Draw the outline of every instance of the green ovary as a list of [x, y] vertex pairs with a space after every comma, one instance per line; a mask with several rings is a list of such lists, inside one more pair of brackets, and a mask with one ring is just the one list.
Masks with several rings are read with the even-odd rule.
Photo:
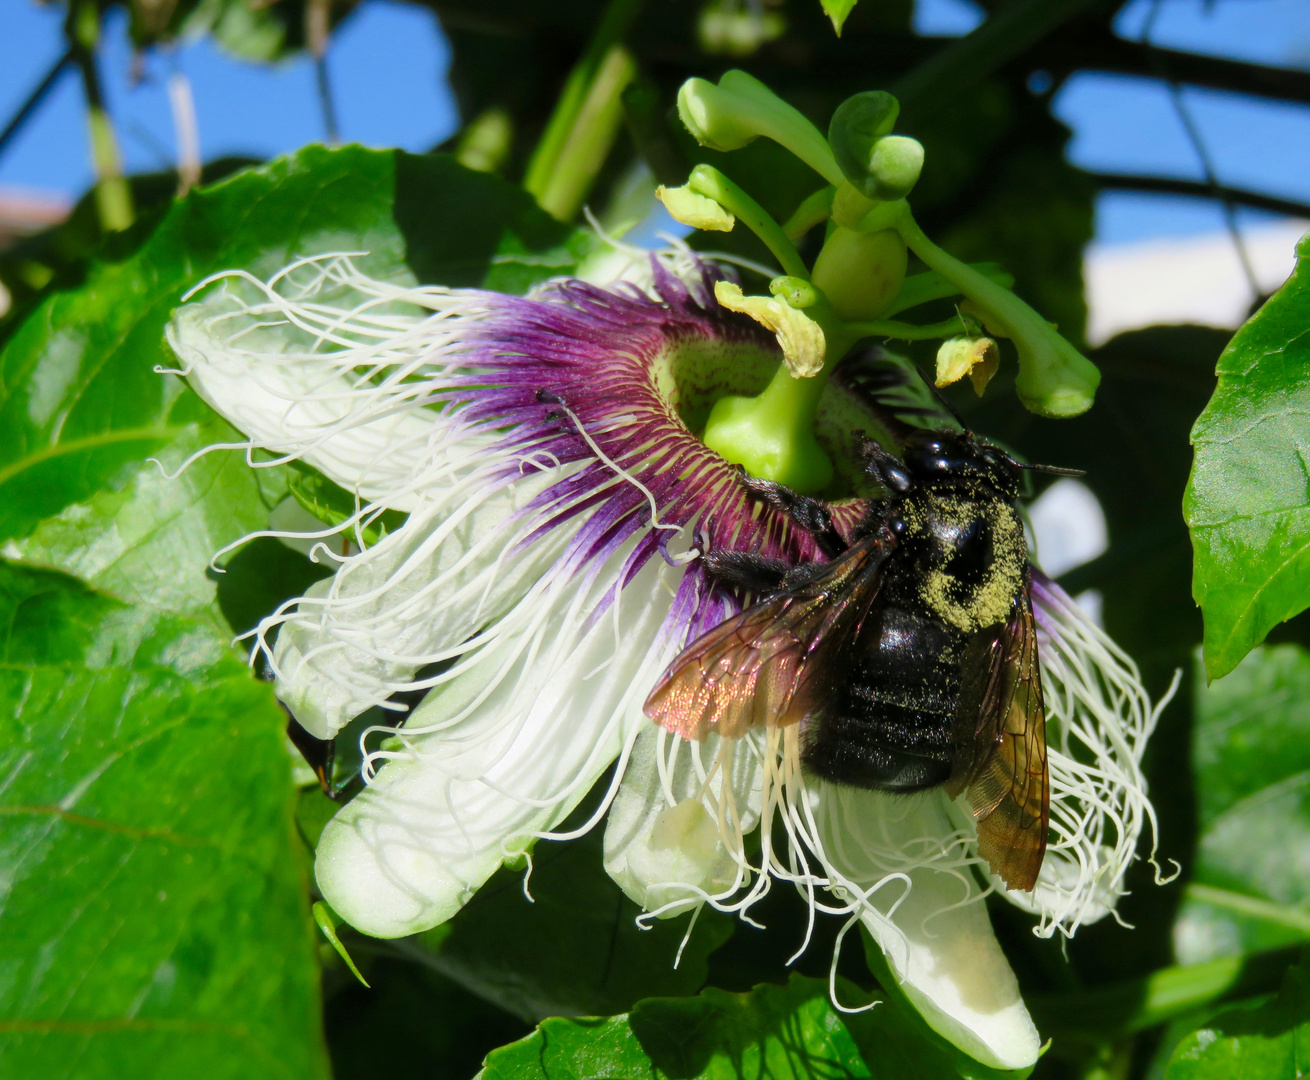
[[875, 320], [888, 309], [900, 290], [907, 267], [907, 249], [904, 241], [895, 229], [887, 229], [865, 233], [838, 226], [827, 240], [815, 263], [812, 280], [824, 293], [837, 317], [849, 321]]

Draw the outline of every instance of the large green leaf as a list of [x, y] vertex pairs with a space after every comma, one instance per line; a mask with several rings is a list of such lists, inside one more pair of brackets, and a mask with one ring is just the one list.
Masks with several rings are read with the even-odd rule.
[[[222, 547], [267, 524], [269, 511], [285, 491], [285, 469], [250, 470], [241, 453], [222, 452], [205, 455], [174, 476], [188, 457], [210, 445], [239, 441], [241, 436], [191, 393], [185, 392], [170, 411], [169, 422], [180, 434], [159, 452], [156, 459], [123, 468], [120, 485], [105, 489], [41, 522], [29, 536], [8, 545], [7, 553], [32, 563], [66, 571], [125, 600], [207, 620], [225, 630], [215, 606], [216, 580], [226, 585], [225, 576], [210, 572], [210, 560]], [[287, 562], [311, 566], [303, 556], [284, 548]], [[229, 619], [235, 629], [248, 630], [253, 621], [239, 625]]]
[[1180, 959], [1191, 964], [1218, 956], [1278, 946], [1310, 938], [1310, 717], [1304, 705], [1310, 697], [1310, 653], [1297, 645], [1286, 645], [1255, 650], [1223, 681], [1196, 690], [1193, 754], [1200, 831], [1192, 880], [1174, 932]]
[[[483, 1080], [531, 1080], [535, 1078], [650, 1080], [661, 1078], [720, 1080], [809, 1080], [816, 1077], [873, 1077], [877, 1080], [956, 1080], [959, 1076], [949, 1054], [922, 1040], [915, 1025], [888, 1002], [860, 1014], [841, 1014], [830, 1004], [827, 981], [793, 976], [787, 986], [765, 985], [743, 995], [710, 988], [690, 999], [651, 999], [640, 1002], [628, 1015], [602, 1019], [549, 1019], [527, 1038], [488, 1055]], [[841, 981], [837, 989], [844, 999], [859, 1000], [860, 991]]]
[[1205, 667], [1211, 679], [1227, 674], [1273, 627], [1310, 606], [1310, 495], [1305, 481], [1310, 450], [1310, 379], [1305, 375], [1310, 366], [1310, 258], [1303, 238], [1294, 275], [1236, 334], [1218, 361], [1216, 392], [1191, 433], [1196, 454], [1184, 504], [1195, 554], [1193, 592], [1205, 619]]
[[188, 432], [170, 413], [179, 391], [177, 381], [154, 371], [176, 364], [163, 341], [163, 326], [185, 291], [211, 272], [236, 267], [267, 275], [297, 256], [332, 251], [368, 252], [359, 265], [376, 276], [517, 291], [576, 264], [579, 240], [542, 212], [524, 193], [492, 177], [464, 169], [448, 157], [312, 147], [258, 169], [242, 173], [175, 204], [148, 241], [126, 260], [93, 266], [81, 287], [54, 294], [31, 313], [0, 354], [0, 539], [26, 535], [42, 520], [103, 490], [129, 484], [137, 462]]
[[1165, 1073], [1166, 1080], [1290, 1080], [1310, 1074], [1310, 986], [1304, 965], [1289, 967], [1277, 998], [1262, 1003], [1254, 1002], [1222, 1012], [1178, 1044]]
[[318, 974], [306, 901], [306, 865], [292, 826], [292, 791], [281, 731], [283, 720], [269, 690], [227, 655], [225, 640], [201, 624], [109, 599], [62, 575], [0, 562], [0, 777], [0, 865], [6, 867], [0, 909], [0, 1074], [17, 1077], [308, 1078], [328, 1076], [320, 1029]]

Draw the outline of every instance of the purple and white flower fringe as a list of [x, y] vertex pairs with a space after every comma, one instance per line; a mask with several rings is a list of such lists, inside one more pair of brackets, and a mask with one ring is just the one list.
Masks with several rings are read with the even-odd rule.
[[[304, 543], [337, 571], [262, 623], [254, 639], [276, 677], [278, 695], [312, 734], [327, 739], [368, 709], [394, 710], [397, 692], [429, 691], [402, 727], [369, 728], [365, 788], [325, 829], [315, 870], [326, 899], [354, 926], [381, 937], [413, 933], [448, 919], [496, 869], [550, 835], [617, 759], [608, 795], [580, 833], [607, 815], [604, 863], [618, 884], [654, 917], [708, 904], [745, 917], [776, 879], [796, 886], [811, 908], [864, 923], [929, 1023], [980, 1061], [1008, 1069], [1032, 1063], [1040, 1043], [980, 900], [991, 891], [968, 816], [940, 791], [899, 798], [825, 784], [803, 773], [795, 728], [690, 744], [652, 725], [641, 712], [646, 693], [682, 646], [735, 611], [740, 599], [712, 585], [697, 556], [709, 548], [757, 551], [792, 561], [817, 557], [812, 538], [744, 492], [736, 471], [694, 436], [716, 395], [758, 393], [780, 359], [773, 335], [714, 301], [718, 269], [677, 250], [626, 262], [611, 283], [552, 282], [527, 297], [375, 282], [340, 254], [300, 260], [265, 283], [239, 272], [176, 315], [168, 336], [195, 391], [239, 429], [252, 467], [298, 461], [315, 468], [356, 498], [347, 519], [325, 524], [288, 499], [268, 533]], [[1038, 934], [1066, 933], [1113, 910], [1143, 827], [1155, 828], [1139, 762], [1157, 715], [1128, 659], [1040, 575], [1035, 590], [1047, 702], [1052, 794], [1052, 840], [1036, 891], [1006, 897], [1038, 915]], [[835, 461], [855, 462], [854, 432], [879, 433], [879, 413], [834, 378], [815, 425]], [[849, 530], [864, 508], [855, 496], [836, 505], [837, 527]], [[745, 836], [759, 830], [759, 855], [748, 856]]]

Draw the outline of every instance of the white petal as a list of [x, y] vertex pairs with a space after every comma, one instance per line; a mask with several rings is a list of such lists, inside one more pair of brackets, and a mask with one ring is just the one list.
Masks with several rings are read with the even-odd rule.
[[1017, 981], [993, 933], [978, 884], [949, 816], [945, 796], [938, 791], [908, 798], [822, 784], [813, 803], [821, 840], [834, 877], [870, 895], [860, 919], [881, 947], [903, 991], [933, 1029], [985, 1065], [1008, 1069], [1028, 1067], [1036, 1060], [1041, 1040], [1021, 998]]
[[273, 659], [278, 695], [305, 728], [319, 738], [327, 738], [369, 707], [382, 704], [423, 666], [453, 656], [478, 629], [502, 617], [554, 563], [580, 525], [581, 518], [557, 526], [522, 549], [514, 545], [533, 528], [530, 520], [514, 520], [514, 515], [559, 474], [553, 471], [529, 475], [498, 489], [474, 475], [470, 482], [431, 492], [431, 498], [410, 515], [404, 526], [372, 547], [344, 560], [335, 577], [318, 583], [293, 612], [275, 617], [281, 624]]
[[[743, 884], [751, 872], [744, 859], [742, 838], [758, 825], [762, 774], [759, 756], [745, 743], [710, 737], [698, 744], [684, 740], [648, 723], [637, 738], [617, 797], [608, 813], [604, 843], [605, 870], [640, 907], [670, 918], [710, 898], [727, 898]], [[723, 781], [725, 768], [731, 780], [725, 797]]]
[[414, 750], [397, 754], [371, 785], [328, 824], [319, 845], [315, 874], [326, 899], [350, 923], [373, 936], [392, 937], [418, 932], [448, 919], [502, 862], [530, 849], [537, 835], [556, 826], [583, 797], [645, 721], [641, 709], [645, 693], [676, 650], [659, 635], [680, 571], [653, 559], [624, 591], [618, 612], [608, 611], [588, 627], [586, 619], [618, 576], [618, 557], [591, 581], [556, 579], [545, 596], [524, 599], [537, 615], [532, 625], [501, 637], [469, 666], [462, 659], [453, 680], [429, 696], [401, 734]]
[[218, 292], [209, 299], [183, 307], [166, 330], [167, 340], [189, 370], [188, 382], [205, 401], [251, 439], [251, 444], [277, 453], [297, 456], [364, 500], [381, 499], [397, 509], [408, 510], [413, 504], [414, 476], [429, 468], [433, 455], [448, 439], [449, 422], [433, 410], [417, 407], [404, 409], [368, 408], [369, 395], [360, 393], [326, 358], [292, 353], [291, 333], [286, 327], [250, 330], [234, 341], [230, 340], [238, 325], [218, 319], [233, 312], [233, 297]]

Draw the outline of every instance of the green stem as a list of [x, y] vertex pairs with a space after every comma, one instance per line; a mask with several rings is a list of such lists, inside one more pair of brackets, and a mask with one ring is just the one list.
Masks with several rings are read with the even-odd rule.
[[704, 164], [694, 167], [687, 184], [695, 193], [711, 198], [733, 214], [762, 241], [778, 261], [785, 274], [809, 281], [809, 271], [794, 245], [782, 228], [751, 196], [715, 168]]
[[748, 105], [744, 111], [751, 119], [760, 133], [778, 143], [812, 168], [833, 186], [845, 180], [824, 134], [799, 111], [779, 97], [763, 83], [742, 72], [729, 71], [720, 79], [720, 86]]
[[1310, 937], [1310, 911], [1303, 908], [1293, 907], [1230, 891], [1200, 884], [1191, 884], [1186, 887], [1187, 898], [1227, 909], [1248, 917], [1257, 918], [1289, 928]]
[[[931, 301], [960, 295], [960, 290], [951, 282], [934, 270], [906, 277], [891, 308], [886, 314], [891, 316]], [[995, 263], [975, 263], [970, 266], [1005, 288], [1012, 287], [1014, 278]]]
[[834, 186], [828, 185], [812, 194], [801, 203], [782, 227], [786, 236], [793, 241], [797, 240], [812, 228], [825, 221], [831, 216], [834, 196], [836, 191]]
[[617, 136], [623, 117], [622, 93], [635, 77], [636, 66], [629, 52], [620, 45], [613, 45], [598, 69], [582, 102], [574, 124], [556, 159], [554, 170], [538, 199], [543, 208], [561, 221], [571, 221], [580, 210]]
[[[999, 324], [1000, 332], [1012, 339], [1019, 353], [1020, 370], [1015, 383], [1016, 391], [1027, 408], [1041, 415], [1060, 417], [1077, 415], [1091, 406], [1101, 373], [1024, 301], [989, 277], [951, 255], [929, 240], [915, 221], [903, 201], [895, 224], [910, 249], [931, 269], [937, 271], [987, 312], [986, 322]], [[880, 213], [881, 206], [870, 215]]]
[[965, 321], [958, 315], [946, 320], [933, 324], [923, 326], [892, 320], [881, 320], [845, 324], [849, 332], [858, 338], [869, 337], [882, 337], [906, 341], [912, 341], [952, 337], [969, 331]]
[[642, 6], [643, 0], [611, 0], [609, 5], [582, 57], [569, 75], [553, 113], [528, 165], [523, 184], [528, 192], [539, 200], [550, 185], [564, 147], [568, 142], [585, 104], [598, 73], [615, 45], [619, 44]]

